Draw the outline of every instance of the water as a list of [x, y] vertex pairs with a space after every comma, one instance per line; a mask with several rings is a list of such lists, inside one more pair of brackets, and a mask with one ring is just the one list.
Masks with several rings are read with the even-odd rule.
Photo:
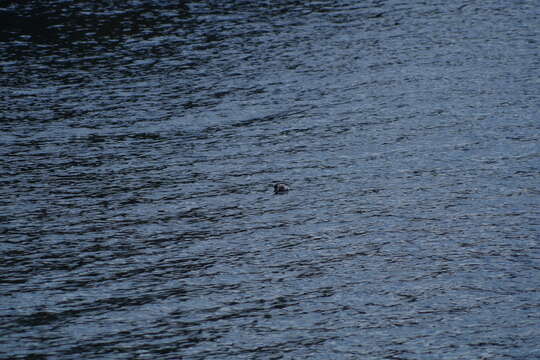
[[[1, 243], [0, 358], [13, 359], [540, 359], [539, 130], [539, 5], [538, 1], [418, 2], [330, 0], [326, 1], [144, 1], [67, 1], [4, 2], [0, 11], [0, 81]], [[273, 195], [272, 183], [286, 181], [292, 189], [284, 195]]]

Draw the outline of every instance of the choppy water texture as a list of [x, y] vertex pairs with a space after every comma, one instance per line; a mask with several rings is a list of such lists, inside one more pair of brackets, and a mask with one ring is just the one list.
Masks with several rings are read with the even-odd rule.
[[[293, 1], [66, 1], [4, 1], [0, 10], [0, 87], [1, 236], [0, 358], [9, 359], [540, 359], [539, 135], [540, 131], [539, 1]], [[273, 182], [288, 182], [290, 192], [274, 196]]]

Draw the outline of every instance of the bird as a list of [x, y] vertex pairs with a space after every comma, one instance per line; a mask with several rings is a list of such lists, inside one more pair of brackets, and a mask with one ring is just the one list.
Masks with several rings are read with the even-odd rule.
[[275, 184], [274, 185], [274, 194], [281, 194], [287, 192], [289, 189], [288, 185], [287, 185], [284, 183], [277, 183]]

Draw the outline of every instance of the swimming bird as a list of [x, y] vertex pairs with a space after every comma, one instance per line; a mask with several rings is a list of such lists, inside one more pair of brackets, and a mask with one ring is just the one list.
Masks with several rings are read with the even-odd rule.
[[287, 192], [289, 189], [288, 185], [287, 185], [283, 183], [276, 183], [274, 186], [274, 194], [281, 194]]

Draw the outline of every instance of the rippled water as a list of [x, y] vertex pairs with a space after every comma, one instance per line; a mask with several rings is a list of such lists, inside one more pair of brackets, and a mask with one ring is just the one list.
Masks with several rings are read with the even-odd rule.
[[[540, 359], [539, 129], [540, 57], [538, 50], [540, 7], [538, 1], [419, 2], [330, 0], [312, 1], [84, 1], [5, 1], [0, 10], [0, 89], [1, 237], [0, 358], [15, 359]], [[292, 189], [284, 195], [274, 195], [272, 185], [280, 180]]]

